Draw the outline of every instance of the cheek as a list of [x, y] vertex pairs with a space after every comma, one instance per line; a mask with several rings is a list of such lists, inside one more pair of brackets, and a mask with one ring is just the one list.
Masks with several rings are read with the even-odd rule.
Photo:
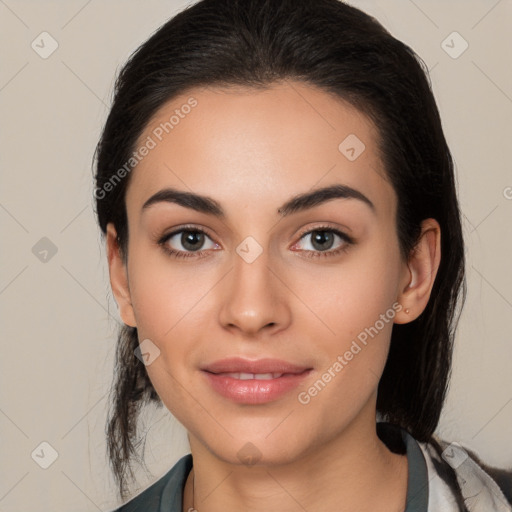
[[176, 326], [184, 319], [189, 323], [194, 317], [196, 306], [212, 287], [215, 278], [205, 267], [199, 270], [196, 265], [184, 263], [179, 265], [170, 261], [166, 255], [154, 248], [139, 247], [134, 249], [130, 255], [129, 266], [130, 293], [140, 336], [162, 340], [172, 336]]
[[[195, 338], [194, 326], [201, 325], [198, 317], [200, 310], [198, 303], [208, 290], [208, 284], [188, 270], [182, 269], [178, 271], [176, 265], [170, 265], [165, 256], [154, 254], [158, 251], [146, 251], [136, 248], [130, 253], [129, 268], [130, 290], [137, 326], [139, 341], [149, 339], [156, 347], [158, 356], [145, 368], [155, 389], [167, 408], [183, 423], [189, 423], [188, 415], [198, 414], [194, 409], [186, 390], [191, 388], [192, 383], [188, 365]], [[188, 403], [188, 408], [179, 407], [184, 403]]]
[[167, 256], [154, 248], [145, 247], [141, 244], [130, 252], [128, 268], [130, 284], [130, 292], [136, 320], [139, 340], [149, 339], [158, 348], [158, 357], [146, 368], [149, 376], [157, 392], [171, 412], [181, 419], [180, 410], [176, 410], [176, 404], [189, 403], [190, 397], [185, 390], [191, 388], [193, 376], [190, 372], [190, 364], [194, 354], [201, 349], [201, 343], [205, 341], [204, 332], [208, 332], [208, 328], [202, 329], [206, 321], [212, 321], [214, 313], [211, 309], [212, 291], [220, 277], [213, 267], [206, 265], [197, 265], [170, 261]]
[[316, 378], [300, 389], [297, 398], [303, 414], [310, 418], [314, 425], [313, 430], [324, 431], [329, 429], [334, 436], [341, 424], [346, 424], [358, 414], [376, 390], [386, 362], [396, 309], [396, 281], [398, 277], [398, 266], [394, 257], [394, 251], [383, 251], [381, 259], [361, 253], [360, 258], [324, 277], [322, 286], [313, 286], [314, 276], [308, 275], [308, 281], [303, 283], [302, 292], [307, 295], [312, 310], [316, 311], [330, 331], [328, 336], [320, 335], [310, 328], [310, 336], [316, 343], [316, 349], [323, 355]]
[[[322, 422], [338, 423], [351, 414], [356, 414], [359, 407], [367, 401], [376, 388], [386, 362], [396, 308], [400, 307], [396, 302], [400, 263], [399, 247], [382, 236], [354, 252], [336, 267], [311, 269], [298, 280], [299, 286], [297, 292], [322, 323], [309, 314], [309, 325], [304, 324], [304, 329], [315, 342], [319, 353], [323, 354], [317, 380], [300, 390], [305, 393], [300, 404], [307, 402], [308, 413]], [[326, 418], [326, 404], [336, 404], [336, 412], [329, 406]]]
[[371, 326], [392, 306], [396, 299], [400, 267], [399, 249], [392, 243], [386, 243], [385, 237], [382, 237], [350, 252], [337, 264], [330, 266], [310, 264], [292, 277], [295, 291], [309, 310], [308, 317], [313, 319], [312, 311], [317, 318], [316, 326], [325, 334], [330, 334], [329, 339], [344, 342], [356, 336], [367, 327]]

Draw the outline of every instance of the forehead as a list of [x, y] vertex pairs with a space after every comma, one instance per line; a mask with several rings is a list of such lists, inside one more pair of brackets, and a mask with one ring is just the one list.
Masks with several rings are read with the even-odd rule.
[[144, 145], [149, 148], [132, 172], [127, 194], [127, 203], [139, 208], [149, 196], [168, 186], [214, 197], [221, 203], [231, 204], [234, 211], [249, 204], [265, 205], [280, 204], [289, 197], [317, 187], [340, 183], [353, 187], [370, 196], [378, 210], [393, 210], [394, 193], [387, 179], [377, 150], [378, 132], [370, 119], [358, 110], [333, 95], [308, 84], [287, 81], [274, 84], [264, 89], [241, 87], [210, 87], [192, 89], [163, 105], [143, 130], [135, 149], [139, 151]]

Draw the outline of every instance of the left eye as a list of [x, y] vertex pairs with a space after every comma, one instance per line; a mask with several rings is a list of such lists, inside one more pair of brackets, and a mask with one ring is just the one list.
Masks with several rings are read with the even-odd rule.
[[[320, 228], [308, 232], [301, 236], [301, 240], [310, 238], [309, 243], [305, 243], [306, 247], [301, 247], [300, 250], [311, 251], [321, 251], [319, 252], [335, 251], [349, 245], [353, 241], [347, 235], [337, 230], [330, 228], [328, 229], [324, 228]], [[337, 247], [333, 248], [336, 238], [341, 239], [341, 244]], [[299, 244], [295, 244], [295, 247]]]

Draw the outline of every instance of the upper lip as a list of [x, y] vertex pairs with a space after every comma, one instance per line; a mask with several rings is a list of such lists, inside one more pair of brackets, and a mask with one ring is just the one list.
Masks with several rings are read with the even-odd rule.
[[293, 364], [283, 360], [267, 358], [256, 360], [250, 360], [238, 357], [233, 357], [216, 361], [203, 367], [202, 370], [214, 373], [249, 373], [253, 374], [276, 373], [286, 373], [299, 374], [312, 368], [306, 366]]

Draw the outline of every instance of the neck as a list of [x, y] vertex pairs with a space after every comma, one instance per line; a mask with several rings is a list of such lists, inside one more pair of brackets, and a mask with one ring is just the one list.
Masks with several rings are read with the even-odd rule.
[[300, 509], [343, 512], [357, 510], [363, 512], [376, 510], [397, 512], [405, 510], [407, 487], [407, 457], [391, 452], [376, 434], [374, 415], [371, 422], [356, 420], [341, 433], [328, 442], [320, 442], [303, 455], [285, 464], [245, 466], [226, 462], [217, 457], [193, 436], [189, 436], [194, 465], [185, 488], [183, 510], [195, 509], [199, 512], [217, 512], [229, 510], [243, 510], [254, 512], [273, 510], [277, 509], [281, 512], [295, 512]]

